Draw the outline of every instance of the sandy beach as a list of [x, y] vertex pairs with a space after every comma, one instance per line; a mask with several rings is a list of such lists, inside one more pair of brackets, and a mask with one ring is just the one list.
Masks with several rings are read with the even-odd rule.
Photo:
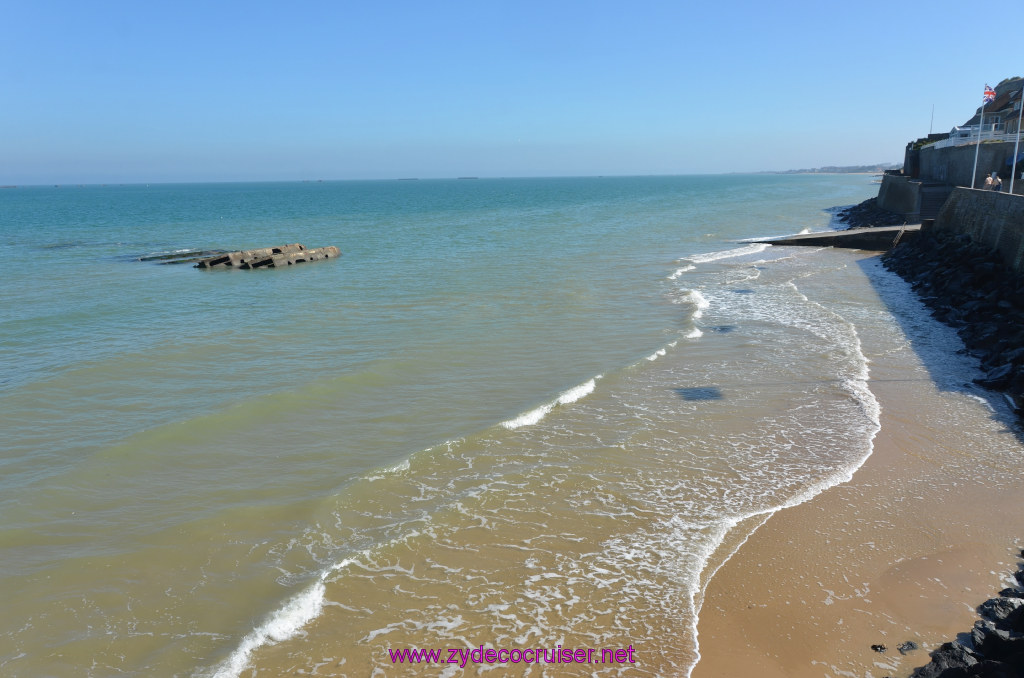
[[[1010, 497], [1024, 479], [1016, 470], [1024, 450], [978, 398], [955, 388], [975, 377], [905, 283], [851, 250], [754, 244], [751, 238], [812, 228], [869, 192], [861, 177], [761, 176], [122, 187], [14, 191], [11, 202], [29, 217], [13, 237], [51, 271], [43, 285], [28, 268], [11, 273], [20, 297], [9, 310], [14, 370], [0, 406], [11, 453], [3, 475], [5, 628], [0, 671], [4, 676], [157, 675], [203, 676], [422, 675], [427, 665], [399, 667], [390, 651], [420, 648], [635, 648], [637, 676], [688, 676], [697, 660], [697, 624], [706, 670], [734, 676], [765, 672], [770, 657], [777, 675], [871, 673], [907, 639], [933, 645], [971, 626], [971, 607], [999, 588], [996, 571], [1023, 530], [996, 514], [963, 509], [973, 498]], [[289, 275], [205, 272], [140, 260], [155, 254], [280, 241], [278, 223], [300, 223], [307, 241], [340, 242], [338, 223], [365, 225], [347, 235], [350, 256]], [[534, 675], [591, 675], [624, 667], [507, 665], [474, 669]], [[964, 583], [936, 565], [937, 552], [966, 544], [957, 556], [978, 579]], [[270, 301], [292, 311], [255, 328], [250, 310]], [[131, 303], [107, 303], [114, 275], [134, 292]], [[101, 234], [96, 229], [112, 203], [126, 216]], [[294, 298], [329, 300], [312, 320]], [[252, 209], [197, 238], [240, 204]], [[941, 614], [911, 609], [922, 591]], [[45, 230], [51, 203], [69, 218]], [[239, 382], [241, 363], [259, 367], [259, 377]], [[169, 231], [165, 216], [171, 207], [185, 217]], [[908, 668], [928, 658], [922, 649], [905, 660]], [[302, 372], [313, 358], [331, 369]], [[949, 613], [945, 586], [958, 589]]]
[[[1015, 569], [1024, 522], [1019, 506], [1020, 469], [999, 462], [994, 450], [972, 444], [983, 431], [1011, 449], [1019, 443], [994, 410], [983, 422], [953, 428], [942, 422], [986, 406], [977, 396], [938, 388], [931, 377], [941, 366], [909, 348], [895, 352], [862, 335], [871, 364], [871, 388], [882, 406], [881, 429], [874, 441], [874, 452], [850, 482], [832, 488], [808, 502], [772, 515], [714, 575], [706, 590], [699, 622], [700, 661], [692, 674], [695, 678], [747, 675], [794, 678], [832, 676], [906, 676], [928, 661], [928, 652], [970, 628], [977, 617], [974, 608], [1006, 585], [1005, 577]], [[896, 648], [909, 640], [921, 647], [903, 656]], [[873, 651], [871, 645], [886, 645], [885, 653]]]

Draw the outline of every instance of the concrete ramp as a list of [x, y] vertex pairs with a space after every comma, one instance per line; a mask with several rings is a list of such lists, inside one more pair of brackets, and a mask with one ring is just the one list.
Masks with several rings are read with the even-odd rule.
[[906, 241], [917, 236], [921, 227], [920, 223], [912, 225], [866, 228], [811, 233], [762, 239], [754, 242], [778, 245], [832, 247], [878, 251], [887, 251], [900, 242]]

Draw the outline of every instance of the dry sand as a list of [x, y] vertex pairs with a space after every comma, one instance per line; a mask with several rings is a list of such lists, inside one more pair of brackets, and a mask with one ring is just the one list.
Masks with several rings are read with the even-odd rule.
[[[1021, 463], [1008, 463], [1021, 448], [1018, 440], [981, 402], [961, 393], [939, 391], [908, 350], [899, 355], [873, 355], [871, 387], [883, 409], [873, 454], [849, 483], [830, 489], [806, 503], [775, 514], [716, 572], [706, 590], [699, 623], [700, 661], [691, 675], [695, 678], [750, 676], [798, 678], [806, 676], [908, 676], [915, 667], [929, 662], [928, 651], [970, 629], [977, 617], [974, 608], [1006, 585], [1005, 576], [1016, 568], [1016, 556], [1024, 536]], [[902, 656], [896, 646], [912, 639], [922, 648]], [[873, 643], [889, 647], [884, 654], [871, 650]], [[965, 422], [963, 426], [948, 426], [949, 420]]]

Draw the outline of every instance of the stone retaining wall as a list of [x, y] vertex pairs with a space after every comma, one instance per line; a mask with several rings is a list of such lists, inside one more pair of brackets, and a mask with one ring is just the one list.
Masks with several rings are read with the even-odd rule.
[[978, 147], [974, 144], [936, 149], [929, 146], [921, 148], [919, 174], [921, 179], [945, 183], [953, 185], [971, 187], [976, 147], [978, 151], [977, 174], [975, 180], [975, 188], [982, 188], [985, 178], [995, 170], [1004, 176], [1004, 191], [1009, 189], [1009, 169], [1005, 161], [1012, 157], [1014, 144], [1009, 142], [984, 142]]
[[934, 225], [935, 230], [968, 235], [976, 243], [995, 249], [1005, 264], [1018, 273], [1024, 273], [1024, 196], [965, 188], [956, 188], [947, 200], [938, 215]]
[[911, 220], [920, 213], [920, 191], [921, 183], [908, 176], [890, 175], [883, 175], [877, 199], [878, 206], [883, 209], [905, 215]]

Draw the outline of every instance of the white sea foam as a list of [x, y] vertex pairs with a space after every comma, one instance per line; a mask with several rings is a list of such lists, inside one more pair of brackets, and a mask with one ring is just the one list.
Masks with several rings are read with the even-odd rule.
[[659, 350], [650, 355], [645, 358], [649, 361], [655, 361], [659, 357], [666, 355], [666, 349], [659, 349]]
[[[704, 587], [694, 593], [694, 614], [691, 623], [691, 629], [694, 637], [697, 660], [688, 669], [686, 674], [687, 678], [692, 675], [692, 671], [700, 660], [698, 625], [706, 588], [715, 574], [732, 558], [753, 534], [762, 525], [773, 515], [779, 511], [797, 506], [810, 500], [832, 487], [849, 482], [872, 454], [874, 438], [880, 428], [875, 418], [875, 426], [864, 454], [857, 462], [850, 467], [838, 470], [782, 504], [768, 509], [753, 512], [739, 519], [731, 519], [724, 522], [723, 529], [718, 532], [712, 546], [707, 552], [703, 563], [706, 568], [712, 554], [724, 543], [725, 536], [742, 521], [759, 518], [759, 524], [734, 547], [704, 579]], [[880, 405], [865, 385], [864, 390], [870, 397], [868, 401], [862, 403], [866, 412], [873, 412], [876, 416], [880, 411]], [[698, 576], [704, 575], [702, 571]]]
[[555, 403], [550, 403], [520, 415], [514, 419], [505, 421], [501, 425], [507, 429], [512, 430], [524, 426], [534, 425], [543, 419], [554, 407]]
[[399, 473], [410, 469], [410, 461], [408, 458], [395, 464], [378, 469], [376, 473], [364, 477], [368, 481], [376, 481], [384, 479], [386, 476]]
[[410, 469], [410, 462], [408, 458], [404, 460], [382, 470], [386, 473], [396, 473]]
[[525, 426], [533, 425], [539, 422], [558, 405], [566, 405], [575, 402], [592, 393], [596, 386], [596, 379], [601, 379], [601, 374], [596, 377], [564, 392], [555, 400], [525, 413], [513, 419], [500, 423], [505, 428], [511, 430]]
[[698, 290], [690, 289], [684, 291], [678, 303], [685, 303], [692, 304], [695, 308], [692, 317], [694, 319], [698, 319], [702, 317], [704, 311], [710, 307], [710, 303], [704, 295]]
[[561, 395], [558, 399], [558, 404], [569, 404], [577, 401], [593, 392], [596, 386], [595, 378], [585, 382], [585, 383], [568, 390]]
[[704, 333], [700, 329], [695, 327], [688, 332], [683, 338], [690, 339], [696, 339], [702, 337]]
[[759, 253], [770, 247], [770, 244], [764, 243], [754, 243], [741, 247], [728, 250], [717, 251], [687, 256], [679, 261], [685, 260], [697, 264], [706, 263], [723, 259], [730, 258]]
[[324, 575], [320, 580], [301, 593], [290, 600], [261, 625], [244, 637], [238, 648], [219, 666], [211, 674], [205, 674], [213, 678], [237, 678], [246, 667], [250, 656], [255, 650], [264, 645], [285, 641], [300, 633], [303, 627], [322, 612], [325, 594]]
[[695, 270], [697, 266], [691, 265], [686, 265], [682, 267], [677, 269], [672, 275], [668, 276], [668, 280], [675, 280], [684, 273]]
[[[712, 541], [712, 547], [705, 552], [703, 568], [707, 568], [711, 556], [724, 542], [726, 535], [742, 522], [757, 519], [758, 523], [752, 530], [719, 561], [713, 570], [703, 576], [703, 587], [695, 590], [692, 598], [694, 611], [691, 628], [696, 645], [695, 650], [698, 659], [688, 668], [686, 675], [689, 678], [700, 657], [698, 631], [699, 617], [707, 585], [722, 566], [732, 558], [755, 531], [777, 512], [807, 502], [832, 487], [849, 482], [872, 454], [874, 439], [881, 427], [880, 421], [881, 405], [868, 386], [870, 376], [869, 361], [862, 349], [862, 345], [855, 326], [841, 317], [836, 316], [846, 325], [851, 336], [845, 337], [852, 345], [852, 356], [857, 360], [853, 368], [856, 373], [841, 380], [842, 388], [849, 393], [859, 405], [868, 422], [865, 432], [867, 437], [860, 455], [849, 464], [837, 469], [778, 505], [753, 511], [741, 517], [724, 520]], [[790, 282], [791, 287], [806, 301], [805, 296]]]
[[326, 581], [331, 574], [357, 562], [353, 559], [346, 558], [320, 573], [318, 580], [304, 591], [292, 598], [272, 614], [269, 619], [244, 637], [239, 645], [226, 660], [210, 672], [196, 674], [198, 678], [238, 678], [247, 666], [252, 653], [262, 646], [284, 641], [299, 635], [307, 624], [321, 614], [325, 603]]

